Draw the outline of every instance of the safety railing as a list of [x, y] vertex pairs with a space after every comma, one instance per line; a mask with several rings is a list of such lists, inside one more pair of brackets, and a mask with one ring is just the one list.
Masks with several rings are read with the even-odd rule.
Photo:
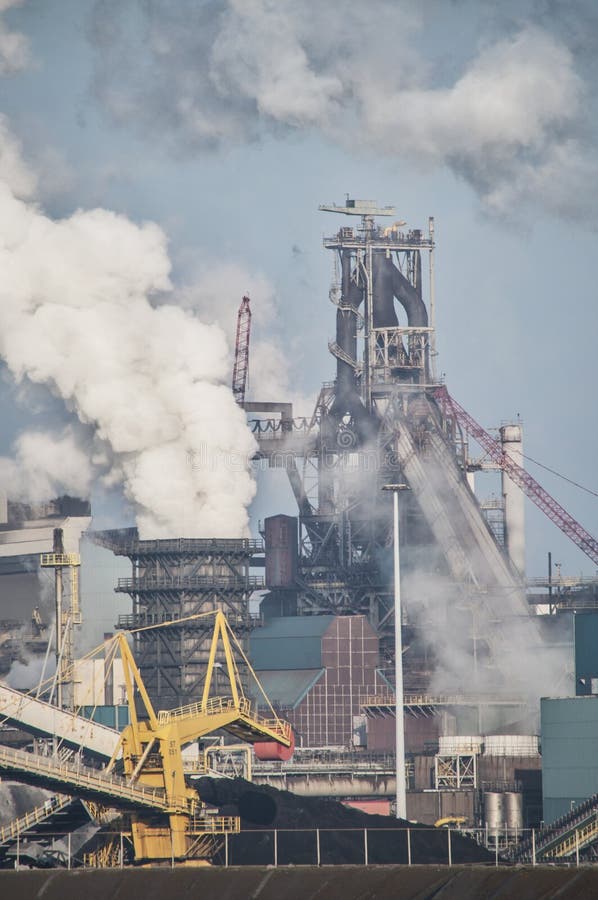
[[292, 736], [292, 729], [289, 723], [288, 723], [283, 720], [273, 718], [269, 719], [256, 715], [252, 717], [264, 728], [281, 736], [290, 741]]
[[553, 576], [550, 580], [545, 576], [526, 578], [526, 584], [531, 587], [537, 586], [540, 587], [551, 587], [556, 590], [563, 587], [573, 588], [579, 586], [598, 584], [598, 576], [586, 576], [581, 575], [577, 576], [569, 576], [565, 577]]
[[549, 851], [544, 854], [547, 858], [557, 858], [566, 857], [594, 842], [598, 837], [598, 817], [594, 817], [594, 819], [575, 829], [563, 840], [555, 846]]
[[66, 763], [59, 763], [48, 757], [43, 757], [23, 751], [0, 747], [0, 770], [24, 774], [45, 776], [49, 783], [58, 783], [103, 797], [110, 803], [118, 799], [128, 801], [134, 805], [165, 810], [178, 809], [185, 811], [189, 805], [186, 798], [173, 798], [167, 799], [163, 790], [146, 788], [139, 785], [131, 786], [118, 776], [111, 773], [107, 774], [78, 764]]
[[166, 553], [170, 552], [181, 553], [187, 552], [194, 553], [210, 553], [219, 552], [244, 554], [263, 551], [264, 547], [263, 542], [255, 539], [217, 538], [182, 538], [176, 539], [139, 540], [126, 542], [124, 546], [128, 549], [144, 555], [148, 553]]
[[[463, 695], [436, 695], [414, 694], [403, 694], [403, 706], [448, 706], [455, 705], [462, 706], [466, 703], [476, 704], [491, 703], [499, 705], [521, 705], [524, 701], [520, 698], [489, 695], [472, 696], [464, 698]], [[361, 706], [395, 706], [395, 695], [390, 693], [375, 695], [366, 695], [361, 702]]]
[[12, 821], [8, 824], [0, 828], [0, 845], [9, 842], [36, 824], [46, 820], [57, 812], [63, 809], [72, 802], [72, 797], [64, 795], [57, 794], [38, 806]]
[[[173, 553], [178, 554], [211, 555], [220, 553], [244, 555], [250, 556], [257, 552], [263, 552], [263, 542], [257, 539], [235, 538], [191, 538], [139, 540], [136, 528], [128, 529], [87, 532], [87, 537], [99, 545], [110, 548], [118, 555], [137, 557], [142, 557]], [[197, 455], [191, 450], [189, 454], [191, 464]]]
[[213, 697], [208, 699], [205, 703], [198, 702], [158, 713], [158, 720], [160, 725], [164, 725], [173, 721], [201, 716], [215, 716], [225, 713], [233, 712], [239, 717], [249, 721], [248, 723], [282, 738], [286, 741], [291, 742], [292, 730], [290, 724], [281, 719], [264, 717], [255, 712], [250, 701], [244, 697], [240, 697], [237, 702], [232, 698]]
[[264, 586], [264, 578], [260, 576], [250, 576], [241, 574], [223, 576], [219, 575], [171, 576], [144, 576], [136, 578], [118, 578], [116, 590], [128, 592], [133, 591], [177, 589], [186, 587], [209, 588], [216, 587], [237, 590], [243, 590], [247, 588], [256, 588]]
[[[151, 626], [163, 626], [173, 629], [179, 628], [196, 631], [212, 630], [214, 621], [206, 616], [181, 616], [177, 613], [164, 612], [160, 613], [144, 612], [145, 613], [125, 614], [119, 614], [117, 624], [119, 629], [123, 630], [142, 629]], [[243, 631], [249, 630], [262, 625], [263, 621], [260, 615], [227, 613], [227, 622], [237, 634]]]
[[[186, 835], [191, 839], [205, 835], [224, 835], [214, 851], [213, 843], [205, 856], [216, 866], [328, 866], [341, 863], [356, 865], [453, 866], [466, 864], [469, 868], [507, 866], [512, 873], [516, 872], [506, 850], [523, 838], [540, 839], [542, 832], [538, 829], [490, 831], [482, 828], [462, 828], [419, 826], [380, 828], [346, 828], [342, 827], [266, 829], [239, 830], [237, 817], [211, 817], [199, 815], [191, 818], [185, 830], [171, 832], [173, 837]], [[124, 844], [130, 845], [130, 832], [105, 829], [103, 833], [114, 849], [112, 862], [105, 860], [104, 865], [125, 866]], [[550, 859], [550, 865], [570, 869], [592, 860], [578, 846], [576, 855]], [[533, 855], [523, 864], [531, 867], [541, 864], [541, 857]], [[89, 854], [83, 865], [96, 868], [98, 859]], [[47, 838], [64, 837], [64, 829], [46, 833]], [[18, 841], [15, 863], [19, 868], [19, 846]], [[170, 861], [172, 868], [180, 862], [173, 856]], [[70, 869], [71, 857], [69, 844], [67, 862]]]
[[76, 553], [43, 553], [40, 558], [40, 563], [42, 567], [63, 567], [80, 566], [80, 556]]
[[239, 817], [227, 816], [195, 816], [190, 819], [188, 834], [238, 834], [240, 831], [240, 821]]
[[251, 702], [242, 696], [237, 703], [233, 698], [226, 698], [217, 697], [210, 698], [204, 703], [198, 702], [179, 707], [172, 710], [162, 711], [158, 712], [158, 718], [160, 725], [168, 723], [178, 719], [195, 717], [202, 715], [217, 715], [226, 712], [235, 711], [240, 714], [249, 715], [251, 711]]

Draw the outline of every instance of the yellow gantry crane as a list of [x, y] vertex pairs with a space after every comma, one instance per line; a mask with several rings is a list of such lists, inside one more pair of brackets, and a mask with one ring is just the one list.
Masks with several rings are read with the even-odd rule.
[[[272, 718], [262, 718], [244, 693], [233, 649], [239, 649], [258, 686], [258, 681], [229, 626], [223, 613], [218, 611], [216, 615], [202, 697], [198, 702], [169, 711], [155, 712], [124, 633], [117, 634], [123, 666], [131, 722], [121, 734], [107, 770], [113, 769], [121, 750], [124, 775], [128, 783], [163, 792], [167, 808], [163, 811], [136, 809], [131, 814], [131, 833], [136, 861], [177, 860], [188, 863], [205, 857], [205, 837], [212, 835], [239, 831], [238, 818], [210, 816], [197, 791], [186, 783], [182, 753], [183, 747], [210, 733], [221, 729], [252, 745], [260, 759], [289, 759], [295, 744], [291, 726], [272, 711]], [[230, 687], [230, 697], [210, 697], [213, 677], [218, 655], [223, 656]], [[135, 688], [144, 714], [140, 717], [136, 703]]]
[[[105, 759], [114, 747], [106, 768], [99, 769], [77, 762], [32, 754], [21, 750], [0, 746], [0, 772], [5, 777], [59, 791], [61, 795], [77, 796], [106, 808], [118, 810], [129, 816], [135, 863], [177, 862], [184, 865], [205, 864], [211, 857], [216, 836], [239, 831], [239, 818], [218, 816], [210, 812], [197, 790], [186, 781], [182, 748], [204, 736], [222, 729], [251, 746], [259, 759], [289, 759], [294, 749], [294, 739], [291, 726], [276, 715], [222, 611], [189, 616], [193, 619], [211, 616], [215, 619], [202, 695], [195, 703], [168, 711], [155, 712], [128, 643], [127, 632], [120, 632], [114, 638], [122, 658], [130, 723], [120, 734], [113, 732], [114, 744], [110, 740], [111, 730], [71, 713], [60, 713], [73, 722], [58, 724], [71, 746], [77, 743], [90, 754]], [[51, 733], [56, 727], [51, 705], [23, 695], [23, 703], [16, 702], [13, 689], [7, 699], [11, 721], [21, 721], [19, 710], [22, 706], [24, 726], [28, 722], [36, 733]], [[236, 658], [241, 658], [262, 694], [272, 716], [265, 718], [245, 693]], [[227, 695], [213, 696], [216, 669], [228, 678]], [[145, 628], [168, 627], [169, 622]]]

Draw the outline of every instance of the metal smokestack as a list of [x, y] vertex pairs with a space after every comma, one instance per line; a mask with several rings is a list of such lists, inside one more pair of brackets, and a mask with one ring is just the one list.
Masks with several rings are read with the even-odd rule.
[[[503, 469], [501, 478], [505, 512], [505, 539], [508, 555], [514, 568], [522, 577], [525, 573], [525, 530], [524, 495], [520, 488], [510, 479]], [[500, 436], [503, 452], [519, 466], [524, 467], [522, 448], [522, 424], [512, 424], [500, 427]]]

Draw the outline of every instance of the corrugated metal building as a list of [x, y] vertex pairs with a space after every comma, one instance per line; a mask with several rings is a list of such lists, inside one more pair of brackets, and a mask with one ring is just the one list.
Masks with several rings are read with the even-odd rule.
[[545, 822], [552, 822], [598, 791], [598, 696], [565, 698], [542, 698], [541, 703], [541, 722], [543, 773], [543, 814]]
[[380, 677], [377, 673], [380, 642], [365, 616], [304, 616], [270, 619], [265, 626], [252, 634], [250, 642], [251, 661], [268, 697], [292, 724], [299, 746], [349, 746], [360, 741], [359, 736], [354, 740], [355, 718], [360, 716], [363, 698], [380, 688]]

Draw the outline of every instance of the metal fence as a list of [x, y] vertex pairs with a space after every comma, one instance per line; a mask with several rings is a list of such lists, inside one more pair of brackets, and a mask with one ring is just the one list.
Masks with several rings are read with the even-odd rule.
[[[535, 847], [542, 834], [542, 829], [526, 829], [518, 833], [503, 831], [490, 832], [486, 829], [414, 828], [388, 828], [250, 829], [238, 834], [229, 829], [217, 835], [217, 846], [213, 863], [218, 866], [331, 866], [341, 864], [364, 865], [470, 865], [483, 866], [544, 865], [581, 866], [594, 860], [585, 858], [578, 844], [567, 856], [558, 857], [537, 853]], [[62, 832], [54, 834], [46, 832], [44, 838], [52, 851], [52, 838], [58, 838], [63, 865], [68, 868], [79, 867], [98, 868], [97, 853], [95, 864], [83, 850], [76, 853], [72, 847], [72, 836]], [[119, 867], [127, 865], [127, 849], [130, 845], [130, 834], [125, 831], [103, 832], [104, 840], [111, 840], [113, 849], [109, 865]], [[10, 855], [14, 858], [16, 869], [30, 865], [28, 847], [37, 837], [20, 834], [13, 844]], [[461, 841], [466, 836], [488, 851], [487, 859], [473, 860]], [[529, 860], [513, 862], [508, 853], [526, 840], [532, 848]], [[173, 867], [179, 862], [173, 855], [170, 862]]]

